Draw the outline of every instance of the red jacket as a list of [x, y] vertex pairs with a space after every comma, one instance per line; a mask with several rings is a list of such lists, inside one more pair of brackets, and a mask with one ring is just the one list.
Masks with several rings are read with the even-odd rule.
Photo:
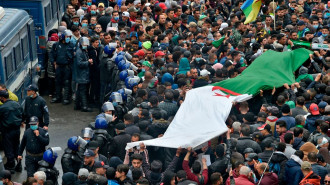
[[299, 184], [300, 185], [311, 184], [316, 185], [320, 185], [321, 177], [313, 173], [313, 171], [312, 171], [304, 177]]
[[184, 160], [183, 161], [182, 166], [187, 175], [188, 178], [186, 179], [191, 180], [196, 182], [200, 185], [206, 185], [208, 181], [208, 171], [209, 170], [205, 169], [202, 171], [202, 175], [204, 178], [203, 184], [200, 184], [199, 180], [197, 175], [191, 172], [188, 161]]
[[279, 184], [278, 177], [275, 173], [269, 172], [271, 173], [268, 173], [264, 174], [263, 178], [261, 180], [260, 185], [277, 185]]
[[255, 184], [251, 182], [246, 175], [239, 175], [239, 176], [238, 178], [234, 178], [235, 182], [235, 185], [253, 185]]

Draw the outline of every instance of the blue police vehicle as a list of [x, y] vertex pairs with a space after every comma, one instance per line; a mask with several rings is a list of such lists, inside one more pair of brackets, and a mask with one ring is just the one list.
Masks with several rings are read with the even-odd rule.
[[65, 7], [67, 3], [67, 0], [0, 0], [0, 6], [7, 8], [13, 8], [25, 10], [32, 18], [34, 21], [35, 32], [39, 62], [43, 68], [43, 64], [44, 50], [46, 45], [48, 32], [53, 29], [57, 28], [65, 10]]
[[8, 8], [4, 8], [0, 7], [0, 79], [0, 83], [5, 84], [9, 90], [13, 92], [18, 96], [20, 103], [23, 103], [26, 95], [25, 88], [29, 85], [38, 81], [38, 74], [37, 76], [38, 66], [37, 49], [35, 37], [34, 21], [30, 17], [26, 11], [17, 9]]

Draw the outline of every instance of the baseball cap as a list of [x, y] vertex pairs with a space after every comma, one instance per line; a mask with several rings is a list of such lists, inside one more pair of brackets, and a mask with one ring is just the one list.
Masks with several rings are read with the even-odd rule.
[[38, 91], [38, 87], [35, 85], [30, 85], [27, 87], [27, 91]]
[[245, 159], [250, 162], [250, 161], [254, 160], [258, 160], [258, 155], [255, 153], [249, 153], [247, 158]]
[[262, 118], [267, 118], [268, 115], [264, 112], [259, 112], [257, 116], [257, 117]]
[[31, 118], [30, 116], [30, 123], [29, 121], [30, 126], [32, 124], [37, 124], [39, 122], [37, 117], [36, 116], [32, 116]]
[[145, 60], [142, 64], [142, 66], [144, 66], [151, 67], [151, 66], [150, 62], [146, 61]]
[[4, 170], [0, 172], [0, 180], [3, 179], [10, 179], [11, 181], [11, 175], [10, 171], [6, 170]]
[[323, 109], [328, 105], [325, 101], [321, 101], [318, 105], [319, 108]]
[[79, 177], [86, 177], [86, 179], [89, 175], [89, 171], [85, 168], [80, 168], [78, 174]]
[[257, 128], [257, 129], [261, 131], [261, 130], [265, 130], [266, 129], [269, 133], [271, 129], [271, 126], [269, 124], [265, 123], [265, 124]]
[[304, 161], [301, 165], [301, 169], [306, 170], [311, 170], [312, 168], [311, 164], [307, 161]]
[[161, 56], [165, 56], [165, 53], [161, 51], [158, 51], [155, 53], [155, 57]]
[[211, 74], [208, 70], [204, 69], [200, 71], [200, 76], [204, 77], [210, 75]]
[[105, 7], [104, 3], [100, 3], [99, 2], [98, 7]]
[[74, 15], [74, 17], [73, 15], [71, 19], [77, 18], [81, 18], [77, 15]]
[[99, 146], [98, 147], [98, 142], [94, 141], [90, 141], [88, 144], [88, 149], [93, 150], [97, 149]]
[[309, 108], [309, 110], [312, 115], [316, 115], [320, 114], [319, 111], [319, 107], [316, 105], [318, 104], [312, 103]]
[[122, 13], [122, 16], [125, 17], [129, 17], [129, 12], [126, 11]]
[[159, 3], [159, 5], [158, 5], [161, 9], [166, 10], [167, 8], [165, 4], [166, 3]]
[[94, 165], [95, 168], [102, 168], [106, 169], [110, 167], [107, 165], [102, 161], [96, 161]]
[[84, 156], [88, 157], [95, 156], [95, 153], [90, 149], [86, 149], [85, 153], [84, 151]]
[[300, 20], [301, 21], [298, 21], [297, 25], [300, 26], [305, 25], [305, 22]]
[[262, 138], [262, 134], [259, 132], [254, 132], [252, 135], [253, 140], [254, 139], [258, 139], [261, 140]]
[[243, 153], [243, 154], [250, 153], [254, 153], [254, 150], [251, 148], [246, 148]]
[[145, 54], [143, 50], [139, 50], [135, 53], [133, 54], [139, 56], [143, 57]]
[[129, 8], [128, 11], [129, 12], [138, 12], [138, 10], [133, 6]]

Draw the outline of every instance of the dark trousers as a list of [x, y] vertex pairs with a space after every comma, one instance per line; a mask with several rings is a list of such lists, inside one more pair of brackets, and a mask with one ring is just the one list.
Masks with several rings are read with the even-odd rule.
[[91, 76], [90, 85], [90, 97], [89, 95], [91, 103], [95, 103], [97, 106], [100, 100], [100, 78], [94, 75], [95, 76]]
[[87, 84], [79, 84], [77, 85], [76, 96], [76, 101], [75, 99], [76, 107], [88, 108], [86, 107], [88, 107], [87, 98]]
[[18, 155], [18, 150], [20, 142], [20, 128], [16, 129], [4, 129], [2, 133], [3, 135], [3, 140], [4, 152], [7, 159], [7, 163], [9, 166], [10, 167], [15, 167], [15, 160]]
[[55, 72], [55, 79], [56, 95], [58, 99], [61, 99], [62, 97], [62, 90], [64, 87], [64, 94], [63, 99], [65, 100], [69, 100], [70, 95], [70, 91], [71, 81], [70, 83], [71, 75], [71, 68], [68, 66], [70, 65], [58, 65]]
[[25, 157], [25, 164], [27, 172], [27, 176], [29, 177], [33, 177], [35, 172], [37, 172], [37, 171], [39, 167], [38, 162], [42, 160], [43, 158], [43, 156], [42, 155], [38, 156], [32, 156], [27, 154]]
[[102, 104], [106, 101], [104, 99], [106, 94], [110, 92], [111, 89], [108, 83], [106, 82], [101, 81], [100, 84], [100, 104]]

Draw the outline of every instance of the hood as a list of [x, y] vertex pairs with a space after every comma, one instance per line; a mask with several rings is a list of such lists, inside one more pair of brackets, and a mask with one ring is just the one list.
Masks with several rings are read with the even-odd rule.
[[294, 143], [292, 145], [293, 148], [296, 148], [304, 143], [304, 141], [302, 141], [302, 138], [297, 138], [299, 137], [295, 138], [294, 139]]
[[306, 67], [302, 66], [301, 66], [299, 70], [299, 75], [306, 74], [308, 73], [308, 69]]
[[[291, 159], [287, 161], [286, 166], [290, 168], [295, 167], [299, 167], [299, 169], [301, 165], [291, 157]], [[295, 156], [298, 158], [300, 157]]]
[[189, 62], [187, 58], [183, 57], [184, 58], [181, 58], [179, 65], [179, 72], [176, 74], [186, 74], [186, 72], [190, 70], [190, 66]]
[[274, 163], [280, 163], [286, 160], [288, 160], [286, 156], [281, 152], [275, 152], [272, 157], [271, 162]]
[[172, 75], [169, 73], [165, 73], [162, 78], [161, 80], [163, 85], [165, 82], [170, 82], [172, 85], [174, 82]]
[[62, 177], [62, 185], [71, 185], [73, 184], [78, 180], [77, 175], [71, 172], [66, 172], [68, 173], [64, 173]]
[[298, 163], [299, 163], [300, 166], [303, 162], [299, 157], [293, 154], [291, 157], [291, 159]]

